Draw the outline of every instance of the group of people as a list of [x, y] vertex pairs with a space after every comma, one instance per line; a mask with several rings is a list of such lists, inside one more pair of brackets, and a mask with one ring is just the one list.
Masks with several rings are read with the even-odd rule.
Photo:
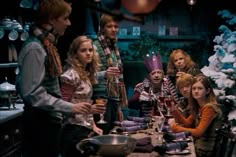
[[[97, 135], [107, 134], [114, 126], [113, 122], [117, 120], [122, 121], [124, 116], [120, 108], [127, 105], [129, 108], [140, 110], [140, 116], [151, 116], [158, 113], [159, 105], [158, 97], [161, 95], [169, 95], [174, 98], [176, 104], [171, 108], [171, 113], [174, 117], [176, 122], [171, 123], [171, 127], [174, 132], [185, 131], [191, 132], [192, 136], [196, 138], [195, 144], [197, 153], [203, 156], [211, 154], [213, 148], [215, 135], [213, 131], [220, 119], [221, 113], [217, 105], [215, 96], [208, 78], [204, 76], [188, 54], [180, 49], [175, 50], [170, 54], [167, 69], [166, 76], [162, 66], [161, 56], [154, 53], [144, 57], [144, 63], [148, 71], [148, 76], [140, 83], [135, 86], [134, 90], [134, 94], [128, 101], [127, 99], [123, 75], [122, 63], [118, 47], [117, 48], [118, 19], [108, 15], [101, 16], [97, 39], [93, 41], [89, 38], [82, 35], [74, 39], [70, 46], [67, 55], [66, 64], [62, 66], [60, 57], [56, 46], [58, 37], [63, 36], [67, 27], [71, 25], [69, 18], [72, 10], [71, 4], [63, 0], [42, 0], [37, 10], [37, 18], [30, 31], [30, 36], [27, 41], [23, 44], [20, 52], [18, 61], [19, 65], [19, 74], [17, 75], [16, 88], [25, 103], [22, 122], [23, 136], [23, 157], [58, 157], [60, 153], [64, 157], [83, 156], [80, 151], [76, 148], [76, 144], [83, 139]], [[94, 99], [99, 98], [101, 93], [95, 92], [96, 90], [106, 94], [104, 95], [108, 101], [106, 106], [97, 105]], [[106, 125], [100, 125], [96, 124], [96, 114], [100, 114], [105, 112]], [[142, 101], [151, 100], [158, 105], [143, 105]], [[158, 107], [153, 110], [153, 106]]]
[[211, 85], [210, 79], [201, 72], [197, 65], [186, 52], [180, 49], [176, 49], [171, 52], [168, 60], [166, 76], [164, 73], [160, 56], [154, 53], [147, 55], [144, 59], [144, 63], [148, 71], [148, 75], [143, 81], [135, 86], [133, 95], [129, 100], [129, 108], [139, 110], [139, 116], [150, 116], [158, 115], [162, 116], [166, 113], [161, 110], [161, 98], [163, 95], [171, 97], [174, 103], [170, 108], [170, 112], [174, 119], [169, 122], [170, 128], [173, 132], [183, 132], [185, 131], [190, 132], [194, 139], [196, 153], [198, 157], [210, 157], [214, 155], [214, 151], [217, 135], [215, 130], [221, 125], [222, 119], [222, 113]]
[[[37, 17], [30, 31], [30, 36], [27, 41], [23, 44], [19, 56], [19, 72], [16, 83], [17, 89], [24, 103], [24, 108], [22, 124], [23, 134], [23, 143], [22, 152], [24, 157], [58, 157], [60, 153], [64, 157], [82, 156], [81, 152], [76, 148], [76, 144], [81, 140], [92, 136], [106, 134], [112, 127], [112, 122], [118, 119], [122, 120], [123, 116], [121, 109], [121, 105], [127, 105], [127, 101], [122, 74], [122, 65], [118, 49], [116, 46], [116, 36], [118, 32], [118, 19], [107, 15], [102, 16], [100, 22], [100, 29], [98, 35], [98, 39], [94, 41], [87, 37], [82, 35], [74, 39], [69, 48], [67, 55], [66, 64], [63, 66], [56, 46], [58, 38], [64, 35], [67, 27], [71, 25], [69, 17], [72, 11], [71, 4], [63, 0], [41, 0], [37, 12]], [[104, 93], [109, 93], [105, 95], [108, 100], [107, 105], [96, 104], [94, 99], [99, 98], [99, 94], [97, 95], [93, 92], [96, 84], [101, 85]], [[105, 112], [106, 125], [98, 126], [94, 115], [100, 114]], [[119, 79], [118, 93], [114, 93], [117, 88], [112, 87], [116, 78]], [[114, 100], [109, 98], [114, 96], [119, 96]]]

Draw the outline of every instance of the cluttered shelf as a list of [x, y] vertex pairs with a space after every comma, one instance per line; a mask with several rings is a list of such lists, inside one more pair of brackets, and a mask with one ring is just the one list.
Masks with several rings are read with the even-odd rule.
[[[202, 36], [198, 35], [165, 35], [159, 36], [161, 35], [150, 34], [154, 36], [156, 36], [154, 37], [158, 40], [168, 40], [183, 41], [193, 41], [202, 39]], [[135, 35], [137, 36], [131, 35], [118, 35], [118, 39], [121, 40], [136, 40], [141, 38], [141, 36]], [[90, 35], [89, 37], [93, 39], [95, 39], [98, 37], [95, 35]]]
[[[198, 35], [178, 35], [174, 36], [172, 35], [168, 35], [162, 36], [154, 35], [157, 40], [169, 40], [182, 41], [186, 41], [184, 40], [189, 41], [200, 40], [202, 37]], [[140, 39], [140, 36], [126, 35], [119, 35], [118, 38], [120, 40], [131, 40]]]
[[15, 62], [13, 63], [0, 63], [0, 68], [8, 68], [17, 67], [18, 65], [19, 64]]

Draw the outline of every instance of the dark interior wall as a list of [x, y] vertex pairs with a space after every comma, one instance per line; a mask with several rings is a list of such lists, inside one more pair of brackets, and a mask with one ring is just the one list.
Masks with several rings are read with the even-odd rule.
[[[207, 32], [209, 39], [210, 51], [208, 51], [209, 55], [214, 52], [211, 51], [214, 44], [212, 40], [218, 32], [218, 26], [224, 22], [221, 18], [217, 16], [217, 11], [223, 9], [227, 9], [234, 13], [236, 12], [235, 5], [235, 0], [197, 0], [196, 5], [192, 9], [186, 4], [186, 0], [162, 0], [161, 2], [154, 11], [154, 15], [145, 17], [149, 20], [155, 19], [153, 21], [149, 21], [147, 25], [142, 25], [147, 31], [151, 31], [155, 28], [150, 26], [152, 22], [154, 26], [158, 24], [155, 20], [159, 20], [161, 16], [169, 18], [169, 25], [176, 25], [184, 29], [180, 33], [187, 34], [192, 31], [195, 33], [203, 32]], [[83, 0], [66, 0], [72, 3], [72, 13], [70, 17], [72, 25], [67, 29], [64, 36], [60, 38], [58, 44], [59, 50], [63, 64], [66, 57], [66, 53], [68, 49], [71, 42], [76, 36], [84, 34], [86, 31], [86, 26], [85, 24], [87, 19], [86, 14], [86, 7]], [[0, 19], [7, 17], [16, 19], [25, 22], [29, 22], [33, 21], [34, 17], [35, 11], [31, 9], [23, 9], [19, 7], [20, 1], [22, 0], [4, 0], [0, 6]], [[7, 62], [8, 52], [8, 47], [9, 41], [6, 34], [3, 39], [0, 39], [0, 48], [1, 52], [0, 57], [0, 63], [4, 63]], [[0, 69], [0, 83], [5, 76], [10, 69]], [[21, 48], [22, 41], [18, 40], [13, 42], [19, 52], [20, 46]], [[121, 21], [121, 27], [125, 27], [132, 26], [128, 21]], [[182, 17], [177, 20], [172, 15], [178, 15], [179, 13]], [[9, 77], [14, 76], [14, 69], [11, 69]], [[102, 0], [103, 3], [109, 2], [112, 0]]]

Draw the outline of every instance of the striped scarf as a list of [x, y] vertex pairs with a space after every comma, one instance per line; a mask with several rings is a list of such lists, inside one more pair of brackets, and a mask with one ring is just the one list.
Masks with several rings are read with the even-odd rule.
[[57, 41], [55, 36], [51, 33], [48, 31], [52, 30], [52, 27], [49, 25], [47, 25], [42, 28], [37, 27], [33, 27], [33, 34], [40, 40], [43, 45], [46, 52], [48, 56], [48, 62], [47, 67], [49, 71], [50, 76], [55, 77], [60, 75], [61, 73], [62, 75], [62, 67], [60, 57], [58, 53], [56, 46], [55, 48], [56, 41]]
[[[118, 64], [118, 66], [121, 72], [121, 75], [119, 79], [119, 87], [117, 91], [117, 87], [114, 86], [114, 78], [108, 78], [107, 81], [107, 85], [108, 95], [117, 96], [120, 98], [121, 102], [120, 106], [125, 106], [128, 104], [126, 92], [125, 86], [123, 78], [123, 68], [121, 59], [119, 51], [116, 45], [117, 39], [116, 40], [112, 40], [106, 39], [102, 33], [100, 31], [98, 34], [98, 40], [101, 45], [103, 52], [106, 57], [107, 67], [110, 67], [115, 65], [113, 64]], [[112, 57], [112, 54], [111, 49], [114, 50], [116, 57], [117, 58]]]

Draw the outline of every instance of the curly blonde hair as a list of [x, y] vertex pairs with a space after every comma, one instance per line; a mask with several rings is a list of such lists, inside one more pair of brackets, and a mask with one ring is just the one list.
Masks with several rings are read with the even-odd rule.
[[196, 66], [196, 63], [193, 61], [188, 53], [181, 49], [176, 49], [172, 51], [169, 57], [167, 65], [167, 75], [173, 76], [175, 75], [177, 70], [174, 64], [175, 60], [175, 56], [180, 53], [183, 55], [184, 55], [185, 58], [184, 58], [186, 65], [185, 69], [183, 70], [185, 71], [189, 71], [187, 70], [194, 66]]
[[86, 36], [78, 36], [78, 37], [74, 39], [70, 46], [67, 56], [65, 68], [64, 70], [66, 70], [71, 67], [76, 71], [81, 79], [81, 80], [85, 81], [89, 79], [93, 85], [94, 84], [97, 82], [96, 79], [95, 75], [97, 71], [99, 71], [100, 64], [99, 57], [97, 54], [97, 53], [93, 47], [93, 55], [92, 62], [88, 64], [85, 70], [84, 69], [82, 64], [79, 58], [78, 59], [77, 51], [80, 47], [81, 44], [85, 42], [90, 42], [92, 46], [93, 46], [93, 44], [91, 39]]

